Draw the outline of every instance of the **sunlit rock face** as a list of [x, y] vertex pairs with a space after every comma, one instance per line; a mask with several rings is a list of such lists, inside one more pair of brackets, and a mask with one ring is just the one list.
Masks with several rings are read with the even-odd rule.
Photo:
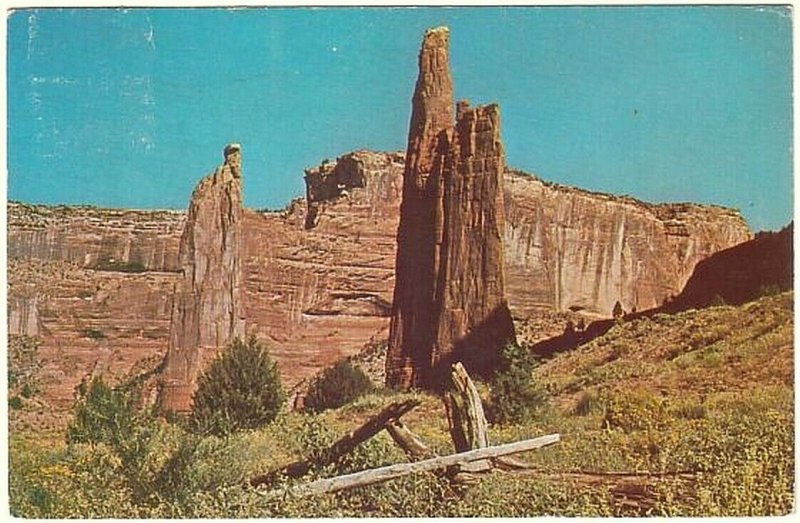
[[185, 227], [181, 238], [179, 254], [181, 277], [175, 286], [168, 351], [161, 381], [160, 406], [165, 411], [185, 412], [190, 409], [197, 379], [219, 350], [229, 344], [234, 337], [244, 335], [244, 317], [242, 279], [242, 210], [241, 149], [236, 143], [226, 147], [224, 153], [225, 161], [214, 173], [201, 180], [192, 194]]

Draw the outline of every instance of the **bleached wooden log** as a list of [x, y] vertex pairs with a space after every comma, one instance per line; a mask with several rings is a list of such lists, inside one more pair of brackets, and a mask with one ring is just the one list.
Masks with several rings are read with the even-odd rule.
[[301, 460], [290, 464], [280, 469], [252, 478], [249, 484], [256, 486], [272, 482], [279, 476], [299, 477], [305, 474], [314, 467], [321, 467], [332, 463], [353, 450], [356, 446], [374, 436], [383, 429], [390, 420], [397, 419], [420, 404], [420, 400], [412, 399], [402, 402], [394, 402], [372, 417], [359, 427], [345, 435], [324, 451], [320, 457], [314, 460]]
[[[560, 441], [560, 434], [553, 434], [537, 438], [464, 452], [410, 463], [402, 463], [320, 480], [305, 485], [301, 485], [289, 490], [289, 496], [299, 497], [331, 493], [378, 483], [415, 473], [430, 471], [482, 460], [534, 450]], [[284, 493], [280, 491], [273, 491], [266, 494], [268, 496], [279, 496]]]
[[394, 441], [404, 452], [410, 461], [418, 461], [435, 457], [436, 455], [429, 447], [400, 420], [390, 420], [385, 427], [387, 431]]

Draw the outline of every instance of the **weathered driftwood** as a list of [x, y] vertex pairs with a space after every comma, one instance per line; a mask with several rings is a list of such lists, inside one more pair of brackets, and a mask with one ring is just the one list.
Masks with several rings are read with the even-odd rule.
[[480, 397], [474, 384], [461, 363], [457, 362], [452, 366], [451, 377], [453, 389], [446, 392], [444, 398], [451, 435], [457, 452], [487, 447], [489, 443], [488, 438], [487, 423]]
[[[289, 489], [288, 496], [299, 497], [329, 493], [365, 486], [390, 480], [414, 473], [431, 471], [477, 461], [483, 461], [493, 458], [537, 449], [557, 442], [561, 439], [559, 434], [553, 434], [532, 439], [490, 447], [472, 450], [446, 456], [433, 458], [415, 462], [397, 464], [316, 481]], [[266, 494], [268, 496], [281, 496], [283, 491], [273, 491]]]
[[396, 402], [392, 403], [355, 430], [345, 435], [323, 452], [319, 458], [312, 460], [302, 460], [294, 462], [280, 469], [252, 478], [249, 484], [256, 486], [273, 482], [279, 476], [299, 477], [305, 474], [315, 467], [321, 467], [334, 462], [351, 451], [357, 446], [380, 432], [390, 420], [396, 420], [420, 404], [419, 400], [412, 399], [402, 402]]
[[435, 457], [436, 455], [420, 438], [409, 429], [405, 425], [401, 420], [395, 419], [388, 422], [385, 427], [387, 431], [397, 445], [402, 449], [409, 461], [418, 461]]
[[495, 467], [504, 470], [530, 470], [535, 468], [535, 466], [529, 463], [512, 456], [504, 456], [500, 457], [492, 458], [492, 462]]
[[[461, 363], [457, 362], [452, 366], [451, 377], [453, 389], [445, 392], [444, 401], [449, 428], [456, 452], [461, 452], [488, 447], [489, 443], [487, 423], [480, 397], [474, 384]], [[478, 472], [490, 470], [492, 466], [488, 460], [469, 463], [460, 467], [462, 472]]]

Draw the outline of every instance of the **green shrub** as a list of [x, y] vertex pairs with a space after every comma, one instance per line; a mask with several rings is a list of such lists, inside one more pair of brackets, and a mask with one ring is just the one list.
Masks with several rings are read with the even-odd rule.
[[319, 412], [327, 409], [336, 408], [350, 402], [359, 397], [372, 391], [374, 387], [365, 373], [359, 368], [353, 365], [346, 359], [325, 370], [322, 374], [312, 385], [309, 392], [304, 401], [304, 407], [309, 410]]
[[198, 387], [193, 399], [193, 408], [189, 422], [192, 429], [197, 433], [206, 434], [225, 435], [238, 430], [259, 428], [275, 419], [285, 399], [277, 366], [270, 357], [266, 349], [253, 335], [245, 341], [237, 338], [213, 361], [207, 370], [198, 380]]
[[74, 415], [68, 426], [66, 439], [68, 443], [105, 443], [113, 445], [130, 435], [133, 430], [135, 411], [132, 400], [127, 394], [109, 387], [101, 377], [93, 378], [88, 387], [81, 386], [81, 396], [75, 406]]
[[533, 380], [533, 373], [536, 363], [533, 357], [526, 348], [515, 345], [508, 345], [501, 351], [499, 364], [490, 383], [491, 392], [486, 412], [489, 421], [501, 424], [520, 423], [531, 419], [535, 414], [546, 403], [546, 395], [542, 387]]
[[88, 385], [84, 383], [80, 386], [80, 397], [73, 410], [74, 415], [67, 428], [66, 440], [71, 453], [81, 453], [81, 444], [88, 444], [99, 453], [106, 452], [113, 465], [115, 481], [119, 481], [134, 504], [151, 505], [161, 497], [153, 481], [176, 445], [174, 428], [155, 418], [149, 410], [137, 410], [136, 405], [139, 391], [129, 383], [113, 388], [106, 384], [102, 378], [94, 378]]
[[8, 405], [11, 409], [18, 410], [22, 408], [22, 403], [21, 398], [17, 396], [13, 396], [8, 399]]
[[29, 383], [25, 383], [22, 388], [20, 393], [22, 397], [27, 398], [31, 398], [35, 392]]

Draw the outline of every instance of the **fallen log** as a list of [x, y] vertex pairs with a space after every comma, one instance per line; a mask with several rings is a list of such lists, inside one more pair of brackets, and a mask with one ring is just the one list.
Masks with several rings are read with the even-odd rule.
[[390, 420], [396, 420], [420, 404], [420, 400], [413, 399], [402, 402], [396, 402], [392, 403], [355, 430], [343, 436], [321, 454], [318, 458], [296, 461], [277, 470], [250, 479], [250, 486], [256, 486], [271, 483], [280, 476], [299, 477], [309, 472], [312, 468], [321, 467], [333, 463], [353, 450], [356, 446], [372, 437], [382, 430]]
[[[288, 495], [292, 497], [300, 497], [331, 493], [387, 481], [414, 473], [430, 471], [482, 460], [534, 450], [560, 441], [560, 434], [552, 434], [537, 438], [485, 448], [477, 449], [441, 457], [437, 457], [416, 462], [396, 464], [335, 477], [323, 479], [289, 489]], [[272, 491], [264, 494], [269, 497], [283, 495], [284, 491]]]

